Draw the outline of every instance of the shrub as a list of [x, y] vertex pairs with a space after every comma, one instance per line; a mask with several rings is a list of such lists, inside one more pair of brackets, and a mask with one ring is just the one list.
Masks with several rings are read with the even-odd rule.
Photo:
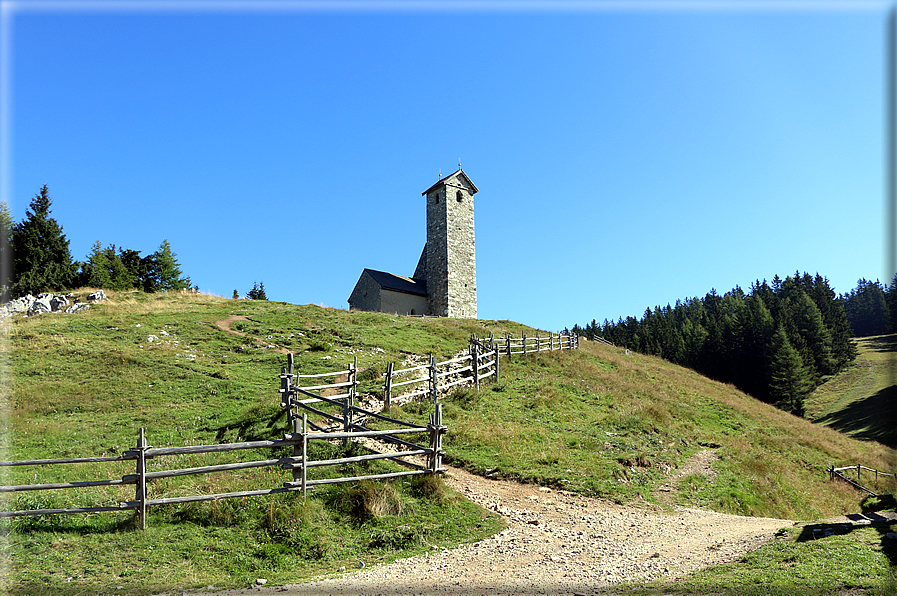
[[404, 509], [404, 502], [393, 484], [388, 482], [377, 482], [364, 480], [347, 487], [342, 492], [337, 498], [339, 499], [338, 506], [358, 522], [362, 523], [369, 520], [383, 517], [389, 515], [400, 515]]

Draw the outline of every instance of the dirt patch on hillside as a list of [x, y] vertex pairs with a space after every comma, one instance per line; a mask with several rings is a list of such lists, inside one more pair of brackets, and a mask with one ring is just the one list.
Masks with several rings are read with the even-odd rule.
[[705, 476], [711, 484], [716, 480], [716, 472], [713, 468], [713, 463], [719, 459], [717, 452], [712, 449], [706, 449], [697, 452], [663, 484], [659, 486], [652, 494], [660, 502], [667, 505], [674, 505], [680, 491], [678, 485], [683, 478], [696, 474]]
[[245, 315], [230, 315], [227, 319], [216, 321], [214, 325], [225, 332], [251, 339], [258, 345], [264, 346], [278, 353], [285, 354], [292, 353], [288, 349], [271, 344], [261, 339], [253, 337], [245, 333], [235, 330], [232, 326], [234, 322], [241, 321], [253, 321]]
[[734, 516], [693, 509], [677, 508], [673, 511], [652, 506], [632, 507], [532, 485], [483, 478], [459, 469], [449, 469], [446, 482], [469, 499], [503, 516], [509, 527], [491, 538], [452, 550], [435, 549], [424, 554], [352, 573], [334, 569], [334, 577], [306, 584], [227, 591], [218, 594], [356, 595], [443, 594], [469, 595], [496, 594], [592, 594], [620, 582], [677, 576], [706, 566], [731, 561], [773, 539], [778, 530], [794, 523], [788, 520]]

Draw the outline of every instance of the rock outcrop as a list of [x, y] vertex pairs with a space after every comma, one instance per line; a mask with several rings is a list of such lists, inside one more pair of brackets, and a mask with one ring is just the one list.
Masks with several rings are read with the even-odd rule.
[[87, 296], [87, 302], [83, 302], [70, 293], [64, 294], [42, 293], [35, 297], [30, 294], [13, 300], [0, 306], [0, 319], [8, 318], [18, 314], [26, 316], [34, 316], [46, 313], [59, 312], [70, 314], [90, 308], [91, 304], [98, 301], [107, 300], [104, 290], [99, 290]]

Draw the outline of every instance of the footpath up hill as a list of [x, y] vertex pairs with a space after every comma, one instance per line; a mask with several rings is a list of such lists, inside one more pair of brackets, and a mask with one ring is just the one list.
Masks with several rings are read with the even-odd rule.
[[[262, 301], [230, 300], [200, 295], [113, 293], [108, 302], [76, 315], [52, 314], [6, 322], [10, 369], [7, 416], [4, 421], [6, 459], [95, 456], [118, 453], [132, 446], [141, 426], [152, 444], [158, 446], [272, 438], [287, 432], [280, 412], [277, 375], [285, 363], [284, 351], [295, 352], [297, 373], [318, 373], [340, 369], [357, 356], [364, 390], [377, 393], [387, 361], [402, 362], [415, 355], [451, 356], [467, 348], [469, 335], [536, 333], [530, 328], [507, 321], [424, 319]], [[763, 404], [734, 389], [667, 362], [584, 340], [581, 349], [502, 361], [501, 381], [484, 384], [481, 391], [459, 390], [445, 400], [447, 462], [487, 476], [522, 480], [621, 501], [659, 501], [703, 507], [721, 512], [794, 519], [814, 519], [858, 510], [861, 498], [853, 489], [828, 482], [825, 468], [856, 463], [879, 469], [897, 469], [896, 451], [876, 443], [858, 441]], [[427, 404], [407, 404], [397, 415], [425, 419]], [[686, 463], [705, 461], [691, 473]]]

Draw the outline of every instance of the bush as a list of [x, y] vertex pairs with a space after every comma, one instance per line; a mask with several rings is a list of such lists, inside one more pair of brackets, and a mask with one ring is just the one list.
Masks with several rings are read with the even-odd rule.
[[338, 501], [336, 505], [345, 513], [351, 516], [355, 521], [360, 523], [390, 515], [400, 515], [404, 509], [404, 502], [401, 496], [392, 483], [363, 480], [345, 488], [334, 495]]

